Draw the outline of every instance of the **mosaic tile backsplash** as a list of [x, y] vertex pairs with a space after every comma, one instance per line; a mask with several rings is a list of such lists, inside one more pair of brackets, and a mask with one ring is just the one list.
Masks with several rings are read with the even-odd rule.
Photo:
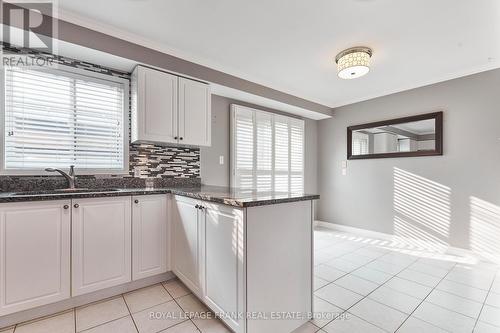
[[132, 177], [135, 171], [141, 172], [139, 177], [168, 178], [200, 178], [200, 153], [199, 149], [180, 147], [162, 147], [154, 145], [142, 144], [140, 145], [131, 145], [130, 150], [130, 172]]
[[[196, 186], [201, 183], [200, 172], [200, 148], [177, 146], [179, 147], [169, 147], [150, 144], [129, 144], [129, 175], [81, 176], [79, 186], [92, 187], [101, 187], [105, 184], [109, 187], [143, 187], [146, 179], [154, 179], [155, 187], [168, 186]], [[98, 65], [69, 58], [45, 53], [35, 52], [29, 49], [15, 48], [5, 43], [1, 43], [5, 53], [30, 54], [51, 58], [54, 63], [119, 77], [130, 80], [130, 73], [115, 70]], [[29, 189], [52, 188], [59, 188], [64, 187], [64, 180], [57, 176], [24, 176], [20, 177], [6, 176], [0, 176], [0, 186], [2, 191], [17, 191]]]

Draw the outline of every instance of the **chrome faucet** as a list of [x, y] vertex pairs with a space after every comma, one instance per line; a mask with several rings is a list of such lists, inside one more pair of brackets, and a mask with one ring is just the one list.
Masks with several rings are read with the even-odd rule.
[[74, 170], [74, 165], [71, 165], [70, 168], [69, 173], [64, 172], [63, 170], [52, 168], [46, 168], [45, 171], [50, 172], [57, 172], [61, 174], [67, 180], [68, 184], [68, 189], [74, 189], [75, 187], [75, 182], [76, 176]]

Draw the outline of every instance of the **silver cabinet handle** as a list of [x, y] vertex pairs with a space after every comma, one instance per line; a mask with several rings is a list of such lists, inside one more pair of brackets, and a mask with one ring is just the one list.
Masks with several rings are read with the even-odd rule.
[[65, 209], [69, 209], [69, 204], [68, 206], [67, 204], [62, 207]]
[[74, 208], [79, 208], [79, 204], [74, 204]]
[[197, 203], [195, 206], [196, 209], [199, 209], [200, 207]]
[[138, 204], [140, 202], [138, 201], [140, 200], [136, 199], [135, 198], [134, 203]]

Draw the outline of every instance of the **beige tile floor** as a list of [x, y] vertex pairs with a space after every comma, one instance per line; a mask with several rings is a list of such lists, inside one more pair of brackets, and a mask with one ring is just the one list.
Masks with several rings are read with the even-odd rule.
[[387, 332], [410, 333], [451, 332], [500, 333], [500, 272], [497, 264], [469, 253], [458, 254], [438, 249], [424, 242], [392, 241], [362, 237], [319, 227], [315, 231], [315, 242], [314, 297], [315, 311], [342, 314], [336, 319], [330, 318], [312, 321], [324, 333]]
[[[293, 333], [335, 333], [396, 332], [400, 333], [465, 332], [483, 333], [500, 332], [500, 278], [499, 267], [495, 264], [472, 257], [438, 253], [414, 245], [360, 237], [316, 227], [315, 235], [314, 304], [316, 318]], [[77, 332], [100, 333], [116, 332], [123, 333], [165, 332], [170, 333], [221, 333], [230, 332], [218, 319], [195, 316], [186, 316], [185, 313], [207, 313], [208, 309], [178, 280], [171, 280], [166, 282], [47, 317], [16, 325], [0, 332], [14, 333], [73, 333]], [[151, 313], [157, 314], [160, 318], [151, 318]]]
[[[73, 333], [77, 332], [96, 333], [108, 333], [112, 332], [127, 333], [151, 333], [155, 332], [176, 333], [192, 333], [196, 332], [211, 333], [221, 333], [230, 332], [219, 320], [212, 318], [200, 318], [188, 315], [195, 312], [202, 313], [208, 313], [208, 309], [177, 279], [130, 292], [122, 295], [80, 307], [51, 316], [19, 324], [5, 330], [0, 330], [3, 333]], [[151, 319], [151, 312], [160, 317]]]

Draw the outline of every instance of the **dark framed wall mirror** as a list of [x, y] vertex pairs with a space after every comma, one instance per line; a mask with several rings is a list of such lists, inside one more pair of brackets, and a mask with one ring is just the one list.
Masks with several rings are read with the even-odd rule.
[[370, 123], [347, 127], [347, 156], [348, 160], [359, 159], [401, 157], [431, 156], [443, 154], [443, 112], [434, 112], [425, 114]]

